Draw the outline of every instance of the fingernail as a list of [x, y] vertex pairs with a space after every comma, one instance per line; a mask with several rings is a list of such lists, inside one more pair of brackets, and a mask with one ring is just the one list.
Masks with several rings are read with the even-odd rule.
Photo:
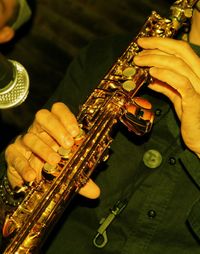
[[78, 127], [77, 126], [73, 126], [75, 127], [70, 128], [69, 131], [72, 136], [75, 137], [79, 134], [80, 131]]
[[66, 139], [64, 143], [65, 144], [65, 148], [69, 148], [72, 147], [74, 142], [73, 141], [73, 140]]
[[51, 164], [56, 164], [60, 161], [60, 157], [57, 153], [53, 153], [49, 155], [49, 161], [47, 161]]
[[68, 138], [64, 138], [64, 147], [67, 148], [72, 147], [74, 143], [73, 138], [71, 137], [66, 137]]
[[155, 67], [151, 67], [149, 70], [150, 75], [155, 75], [157, 71], [157, 69]]
[[139, 63], [141, 59], [141, 57], [139, 56], [135, 56], [134, 58], [134, 62], [135, 62]]

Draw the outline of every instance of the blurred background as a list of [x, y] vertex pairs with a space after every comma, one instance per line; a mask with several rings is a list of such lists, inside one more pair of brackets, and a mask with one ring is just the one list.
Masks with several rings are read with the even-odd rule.
[[9, 58], [16, 60], [23, 64], [29, 73], [30, 81], [30, 92], [26, 101], [20, 107], [0, 111], [0, 118], [1, 122], [0, 127], [0, 148], [2, 149], [17, 135], [30, 125], [36, 111], [41, 108], [49, 97], [57, 87], [71, 61], [79, 52], [84, 47], [92, 40], [102, 37], [119, 34], [121, 35], [129, 33], [134, 37], [142, 26], [152, 10], [156, 10], [159, 14], [167, 16], [169, 12], [169, 7], [173, 1], [171, 0], [160, 0], [158, 1], [152, 0], [87, 0], [30, 0], [29, 3], [33, 11], [32, 19], [18, 31], [15, 39], [10, 43], [0, 46], [1, 52]]

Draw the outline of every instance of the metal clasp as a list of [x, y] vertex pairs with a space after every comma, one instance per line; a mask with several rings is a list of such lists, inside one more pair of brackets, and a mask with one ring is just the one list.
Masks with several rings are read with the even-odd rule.
[[100, 223], [100, 227], [98, 228], [97, 233], [93, 240], [93, 244], [98, 248], [102, 248], [107, 244], [108, 240], [107, 234], [106, 230], [115, 218], [115, 217], [121, 213], [126, 206], [127, 204], [127, 200], [118, 200], [111, 210], [110, 211], [109, 215], [105, 218], [102, 218], [99, 223]]

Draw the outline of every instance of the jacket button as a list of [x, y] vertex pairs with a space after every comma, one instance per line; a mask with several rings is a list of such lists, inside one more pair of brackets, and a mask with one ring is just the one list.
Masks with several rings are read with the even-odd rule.
[[176, 163], [176, 159], [174, 157], [170, 157], [169, 160], [169, 164], [171, 165], [175, 165]]
[[147, 213], [149, 218], [155, 218], [156, 216], [156, 211], [152, 210], [149, 210], [148, 213]]
[[146, 151], [143, 156], [143, 161], [145, 165], [149, 168], [155, 168], [159, 167], [162, 162], [162, 156], [159, 151], [153, 149], [149, 149], [151, 150]]
[[162, 112], [162, 110], [158, 108], [158, 109], [155, 110], [155, 114], [156, 116], [160, 116]]

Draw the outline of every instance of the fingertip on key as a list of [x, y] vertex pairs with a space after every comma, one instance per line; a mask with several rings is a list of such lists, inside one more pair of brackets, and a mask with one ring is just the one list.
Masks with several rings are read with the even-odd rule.
[[57, 164], [58, 162], [59, 164], [60, 159], [60, 155], [56, 153], [53, 153], [49, 155], [48, 163], [52, 164], [53, 165]]
[[36, 172], [32, 169], [31, 168], [25, 173], [24, 178], [24, 180], [28, 182], [34, 181], [36, 177]]

